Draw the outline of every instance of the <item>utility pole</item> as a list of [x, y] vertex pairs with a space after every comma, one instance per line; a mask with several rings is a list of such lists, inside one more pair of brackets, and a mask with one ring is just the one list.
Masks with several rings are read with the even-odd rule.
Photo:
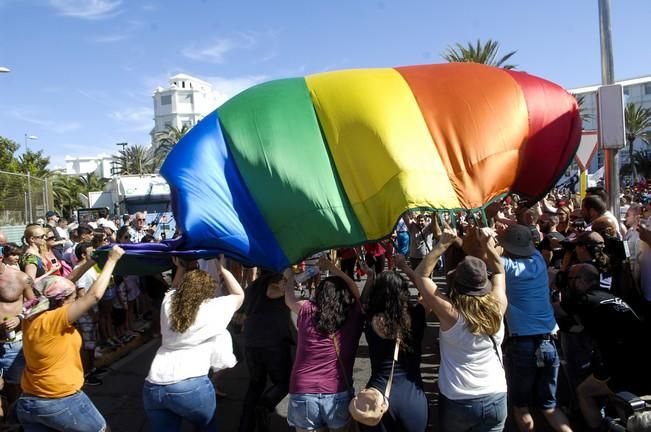
[[[600, 41], [601, 51], [601, 61], [602, 85], [609, 85], [614, 83], [614, 63], [612, 49], [611, 24], [610, 17], [610, 0], [598, 0], [599, 10]], [[609, 209], [614, 216], [619, 219], [619, 214], [620, 210], [619, 201], [619, 162], [618, 149], [604, 148], [605, 170], [604, 177], [606, 190], [609, 197]]]

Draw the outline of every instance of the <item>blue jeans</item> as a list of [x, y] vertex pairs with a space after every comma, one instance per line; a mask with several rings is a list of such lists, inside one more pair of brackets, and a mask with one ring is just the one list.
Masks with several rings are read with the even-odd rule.
[[502, 431], [504, 428], [507, 415], [507, 398], [506, 393], [498, 393], [475, 398], [459, 400], [450, 400], [440, 393], [439, 398], [439, 429], [443, 431], [471, 431], [475, 432]]
[[511, 337], [507, 343], [505, 353], [505, 366], [509, 397], [512, 405], [516, 407], [533, 407], [543, 409], [551, 409], [556, 407], [556, 395], [558, 374], [560, 366], [560, 360], [553, 340], [536, 337]]
[[287, 419], [289, 425], [298, 428], [309, 430], [315, 430], [327, 426], [328, 429], [337, 429], [342, 428], [348, 424], [351, 419], [348, 408], [351, 398], [351, 393], [347, 391], [333, 394], [290, 394]]
[[180, 431], [182, 420], [190, 421], [199, 431], [217, 431], [216, 402], [214, 387], [207, 376], [201, 376], [187, 379], [176, 383], [165, 385], [153, 384], [145, 381], [143, 392], [143, 402], [149, 421], [151, 430], [159, 432]]
[[67, 431], [72, 432], [101, 432], [106, 430], [106, 423], [104, 419], [88, 397], [81, 390], [72, 395], [61, 398], [44, 398], [28, 395], [24, 395], [19, 398], [16, 405], [16, 412], [18, 418], [25, 432]]
[[7, 384], [20, 384], [21, 375], [25, 366], [25, 361], [22, 349], [22, 340], [13, 342], [0, 343], [0, 367], [1, 375]]

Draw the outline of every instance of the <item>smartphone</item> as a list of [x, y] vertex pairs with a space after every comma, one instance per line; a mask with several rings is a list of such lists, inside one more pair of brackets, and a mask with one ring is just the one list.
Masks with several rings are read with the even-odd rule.
[[51, 261], [52, 264], [57, 264], [57, 262], [58, 262], [56, 258], [52, 258]]

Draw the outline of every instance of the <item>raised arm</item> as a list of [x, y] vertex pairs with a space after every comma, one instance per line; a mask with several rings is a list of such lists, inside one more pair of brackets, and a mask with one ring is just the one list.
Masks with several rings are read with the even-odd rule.
[[317, 264], [321, 270], [328, 270], [332, 274], [341, 278], [345, 281], [349, 288], [349, 289], [357, 301], [360, 301], [360, 294], [359, 289], [357, 285], [353, 279], [352, 279], [344, 272], [335, 265], [335, 263], [324, 256], [321, 256]]
[[295, 295], [295, 291], [294, 289], [295, 283], [294, 274], [291, 268], [287, 268], [283, 273], [283, 278], [281, 282], [281, 285], [284, 291], [285, 299], [286, 304], [292, 312], [298, 314], [301, 308], [305, 302], [305, 300], [298, 300]]
[[117, 263], [125, 252], [118, 246], [113, 246], [109, 253], [107, 261], [99, 276], [90, 288], [87, 294], [71, 303], [68, 309], [68, 321], [72, 323], [98, 303], [103, 296], [110, 281], [113, 272]]
[[438, 260], [443, 254], [456, 240], [457, 236], [455, 231], [446, 224], [438, 244], [432, 250], [421, 262], [414, 272], [416, 287], [422, 296], [425, 304], [428, 307], [437, 315], [441, 323], [441, 328], [448, 329], [455, 323], [458, 318], [458, 313], [449, 301], [446, 295], [440, 292], [436, 284], [429, 276], [433, 270]]
[[224, 263], [225, 259], [223, 254], [221, 254], [218, 259], [216, 264], [218, 272], [222, 277], [224, 287], [228, 293], [229, 296], [233, 296], [237, 300], [237, 304], [236, 309], [239, 309], [244, 302], [245, 294], [243, 289], [239, 283], [229, 270], [225, 269]]
[[479, 231], [479, 237], [480, 243], [486, 254], [486, 263], [488, 271], [492, 274], [491, 283], [492, 281], [492, 291], [493, 295], [498, 301], [500, 305], [500, 309], [502, 316], [506, 311], [508, 303], [506, 293], [505, 272], [500, 255], [496, 248], [494, 232], [489, 228], [481, 228]]
[[362, 305], [368, 305], [369, 300], [372, 289], [374, 285], [375, 279], [375, 271], [368, 266], [364, 258], [359, 254], [357, 254], [357, 261], [361, 269], [366, 273], [367, 277], [365, 284], [362, 291], [362, 295], [361, 299]]

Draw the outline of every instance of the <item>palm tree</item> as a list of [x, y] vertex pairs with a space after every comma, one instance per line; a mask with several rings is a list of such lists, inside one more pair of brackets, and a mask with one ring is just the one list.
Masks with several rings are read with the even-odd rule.
[[55, 209], [59, 210], [61, 214], [69, 216], [78, 208], [83, 205], [80, 194], [83, 190], [81, 185], [77, 177], [61, 174], [56, 174], [53, 178], [51, 183]]
[[639, 151], [634, 154], [633, 158], [632, 163], [630, 162], [622, 166], [621, 173], [624, 176], [633, 174], [633, 169], [635, 169], [637, 174], [643, 178], [651, 178], [651, 154], [640, 152]]
[[517, 66], [505, 63], [517, 52], [512, 51], [498, 59], [499, 43], [490, 39], [484, 44], [478, 39], [475, 45], [470, 42], [468, 42], [466, 47], [457, 42], [454, 47], [448, 46], [447, 50], [441, 56], [449, 62], [466, 62], [479, 63], [499, 67], [506, 69], [513, 69]]
[[634, 143], [638, 138], [648, 144], [651, 138], [651, 109], [640, 106], [633, 103], [627, 103], [625, 110], [625, 114], [626, 140], [629, 147], [629, 156], [633, 180], [637, 182], [637, 170], [634, 156], [635, 154], [634, 147]]
[[50, 158], [43, 155], [43, 149], [36, 152], [28, 149], [25, 153], [18, 157], [17, 162], [18, 168], [18, 172], [25, 173], [29, 172], [31, 176], [39, 178], [45, 178], [50, 174], [50, 170], [48, 169]]
[[132, 145], [120, 151], [117, 157], [118, 173], [122, 175], [127, 175], [150, 174], [155, 172], [155, 160], [151, 151], [143, 146], [139, 145]]
[[191, 128], [185, 123], [180, 129], [174, 126], [167, 126], [166, 130], [162, 132], [158, 132], [155, 136], [156, 146], [154, 153], [156, 161], [156, 165], [160, 166], [172, 149]]
[[584, 108], [585, 100], [585, 95], [577, 95], [573, 94], [573, 95], [576, 99], [582, 121], [585, 123], [592, 119], [593, 117], [592, 113], [587, 111], [585, 107]]
[[77, 177], [80, 187], [86, 194], [89, 203], [90, 201], [90, 193], [94, 191], [101, 191], [105, 188], [103, 187], [108, 183], [108, 179], [100, 178], [95, 175], [95, 173], [89, 173]]

